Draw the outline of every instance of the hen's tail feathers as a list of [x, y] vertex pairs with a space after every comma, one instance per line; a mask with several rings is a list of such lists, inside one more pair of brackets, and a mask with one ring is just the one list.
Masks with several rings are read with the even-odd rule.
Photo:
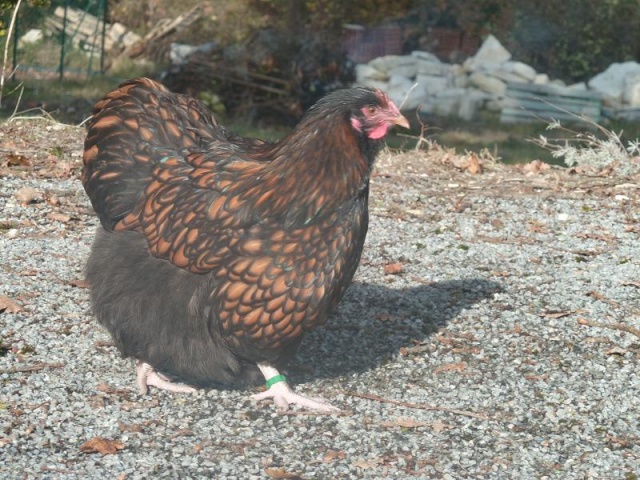
[[84, 146], [84, 169], [82, 177], [83, 185], [104, 228], [110, 230], [138, 205], [145, 188], [150, 182], [155, 166], [173, 159], [182, 159], [191, 151], [200, 149], [207, 143], [224, 135], [208, 108], [201, 102], [185, 95], [174, 94], [155, 81], [141, 77], [122, 84], [95, 105]]

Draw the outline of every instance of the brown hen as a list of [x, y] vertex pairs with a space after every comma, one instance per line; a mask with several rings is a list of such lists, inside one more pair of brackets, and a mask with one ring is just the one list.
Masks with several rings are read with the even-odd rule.
[[204, 104], [190, 97], [172, 93], [154, 81], [143, 78], [126, 82], [95, 105], [85, 144], [83, 182], [100, 222], [87, 267], [93, 310], [99, 322], [107, 328], [123, 355], [137, 360], [139, 389], [146, 393], [148, 384], [175, 391], [192, 391], [187, 385], [248, 384], [262, 373], [271, 387], [254, 399], [273, 398], [281, 409], [293, 404], [324, 411], [334, 409], [324, 401], [294, 394], [278, 371], [293, 354], [306, 331], [323, 322], [342, 297], [357, 268], [367, 230], [368, 183], [373, 163], [390, 125], [408, 126], [408, 122], [383, 92], [363, 87], [333, 92], [312, 107], [291, 134], [276, 143], [238, 137], [218, 124]]

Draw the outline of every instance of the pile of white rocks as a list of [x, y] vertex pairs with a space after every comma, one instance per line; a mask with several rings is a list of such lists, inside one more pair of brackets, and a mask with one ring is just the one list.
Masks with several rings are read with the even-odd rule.
[[356, 66], [356, 83], [379, 88], [387, 92], [392, 100], [404, 110], [418, 110], [422, 113], [446, 116], [457, 116], [465, 120], [472, 120], [480, 109], [500, 111], [505, 102], [508, 82], [538, 85], [546, 85], [557, 90], [558, 94], [592, 90], [602, 94], [604, 104], [616, 110], [640, 106], [640, 64], [633, 62], [612, 65], [609, 69], [586, 83], [567, 85], [560, 80], [551, 80], [547, 74], [538, 72], [532, 67], [524, 63], [512, 60], [512, 54], [491, 34], [483, 43], [476, 54], [461, 64], [449, 64], [441, 62], [435, 55], [424, 51], [414, 51], [410, 55], [400, 56], [391, 55], [377, 58], [368, 63]]
[[631, 120], [636, 120], [640, 119], [640, 64], [633, 61], [629, 61], [621, 63], [613, 63], [603, 72], [592, 78], [588, 83], [588, 88], [598, 92], [602, 95], [605, 115], [614, 118], [619, 118]]

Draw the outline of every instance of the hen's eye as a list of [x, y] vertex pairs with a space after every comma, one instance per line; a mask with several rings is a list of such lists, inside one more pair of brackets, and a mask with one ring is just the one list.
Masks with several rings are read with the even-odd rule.
[[367, 110], [369, 114], [374, 114], [376, 111], [376, 107], [372, 106], [369, 106]]

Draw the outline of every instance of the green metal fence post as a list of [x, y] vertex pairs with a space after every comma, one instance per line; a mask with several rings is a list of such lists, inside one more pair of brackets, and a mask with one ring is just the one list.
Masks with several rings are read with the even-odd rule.
[[106, 34], [107, 14], [108, 4], [107, 0], [101, 0], [103, 15], [103, 23], [101, 44], [100, 67], [100, 73], [104, 75], [105, 46]]
[[63, 27], [61, 37], [61, 51], [59, 69], [59, 80], [62, 80], [64, 77], [64, 64], [65, 50], [66, 36], [67, 14], [67, 9], [69, 4], [69, 0], [66, 0], [64, 8]]

